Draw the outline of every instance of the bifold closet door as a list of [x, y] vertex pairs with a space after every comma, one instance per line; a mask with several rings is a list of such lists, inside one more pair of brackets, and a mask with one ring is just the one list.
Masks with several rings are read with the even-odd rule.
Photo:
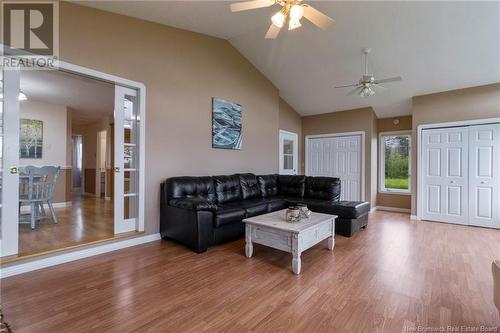
[[500, 124], [486, 125], [473, 126], [469, 128], [469, 224], [479, 226], [500, 228]]
[[457, 127], [455, 128], [432, 129], [423, 131], [422, 155], [423, 163], [423, 205], [422, 218], [428, 220], [438, 221], [461, 224], [468, 224], [468, 150], [469, 146], [468, 131], [468, 127]]
[[336, 177], [340, 178], [342, 187], [341, 194], [341, 200], [361, 201], [362, 190], [361, 170], [362, 166], [361, 151], [362, 139], [361, 135], [354, 135], [350, 136], [324, 137], [308, 139], [306, 165], [307, 163], [307, 176], [321, 176]]

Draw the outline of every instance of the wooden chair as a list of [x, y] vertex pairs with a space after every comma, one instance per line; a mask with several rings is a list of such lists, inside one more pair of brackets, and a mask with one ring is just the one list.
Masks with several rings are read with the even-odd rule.
[[492, 264], [492, 269], [494, 286], [493, 295], [494, 301], [500, 316], [500, 260], [494, 260]]
[[30, 217], [29, 221], [32, 229], [35, 229], [35, 222], [40, 219], [49, 218], [45, 213], [43, 206], [46, 202], [49, 208], [53, 222], [57, 223], [57, 217], [54, 210], [52, 202], [58, 176], [60, 171], [60, 167], [48, 166], [41, 167], [27, 166], [22, 170], [26, 173], [28, 181], [24, 185], [24, 189], [19, 196], [20, 205], [27, 202], [30, 206]]

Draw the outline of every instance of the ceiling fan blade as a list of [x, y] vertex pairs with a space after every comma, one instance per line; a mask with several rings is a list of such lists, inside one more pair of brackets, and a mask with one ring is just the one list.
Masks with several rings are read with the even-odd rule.
[[398, 76], [399, 77], [395, 77], [379, 80], [375, 80], [374, 82], [375, 84], [391, 82], [401, 81], [402, 79], [402, 77]]
[[270, 27], [267, 32], [265, 36], [265, 39], [273, 39], [277, 38], [278, 35], [281, 29], [282, 28], [275, 26], [277, 25], [271, 24]]
[[260, 8], [272, 6], [276, 2], [273, 0], [251, 0], [253, 1], [249, 1], [234, 3], [230, 5], [231, 12], [235, 12], [247, 10]]
[[352, 87], [360, 85], [357, 83], [355, 84], [346, 85], [340, 86], [336, 86], [333, 88], [339, 88]]
[[306, 4], [303, 4], [302, 6], [304, 10], [304, 16], [314, 24], [320, 28], [324, 30], [328, 29], [334, 22], [334, 20], [317, 10], [310, 6]]
[[350, 91], [347, 95], [347, 96], [351, 96], [357, 94], [359, 94], [363, 88], [364, 87], [358, 87]]
[[384, 91], [388, 89], [383, 86], [376, 83], [375, 83], [370, 86], [377, 89], [379, 89], [380, 91]]

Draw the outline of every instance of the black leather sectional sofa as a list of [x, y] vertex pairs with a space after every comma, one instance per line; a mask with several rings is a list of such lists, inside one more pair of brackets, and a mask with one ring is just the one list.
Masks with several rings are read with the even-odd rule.
[[369, 202], [340, 201], [341, 186], [339, 178], [323, 177], [312, 177], [289, 175], [258, 175], [248, 174], [241, 174], [207, 177], [176, 177], [168, 179], [161, 185], [161, 235], [163, 239], [173, 239], [187, 246], [197, 253], [206, 251], [209, 246], [244, 237], [244, 226], [243, 219], [286, 208], [293, 204], [304, 203], [314, 212], [338, 215], [336, 222], [336, 233], [349, 237], [358, 230], [367, 226], [370, 207]]

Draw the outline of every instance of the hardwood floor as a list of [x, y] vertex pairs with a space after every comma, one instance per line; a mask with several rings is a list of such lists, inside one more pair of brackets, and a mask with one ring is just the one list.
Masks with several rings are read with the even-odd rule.
[[335, 251], [329, 252], [325, 241], [302, 253], [302, 273], [297, 276], [290, 272], [290, 254], [258, 245], [254, 245], [254, 256], [249, 259], [244, 256], [244, 240], [210, 248], [206, 253], [196, 254], [175, 243], [160, 241], [4, 279], [1, 284], [2, 303], [6, 319], [16, 332], [246, 332], [406, 332], [405, 327], [456, 325], [497, 327], [500, 323], [499, 315], [493, 304], [492, 291], [491, 263], [494, 258], [500, 258], [500, 230], [410, 220], [405, 213], [376, 212], [371, 215], [369, 227], [350, 238], [336, 236]]
[[51, 219], [45, 219], [37, 222], [35, 230], [32, 230], [29, 224], [20, 224], [19, 229], [19, 253], [18, 257], [54, 250], [114, 237], [113, 206], [113, 202], [99, 198], [88, 196], [81, 196], [77, 195], [72, 198], [72, 206], [63, 208], [56, 209], [56, 214], [58, 218], [58, 223], [54, 224]]

